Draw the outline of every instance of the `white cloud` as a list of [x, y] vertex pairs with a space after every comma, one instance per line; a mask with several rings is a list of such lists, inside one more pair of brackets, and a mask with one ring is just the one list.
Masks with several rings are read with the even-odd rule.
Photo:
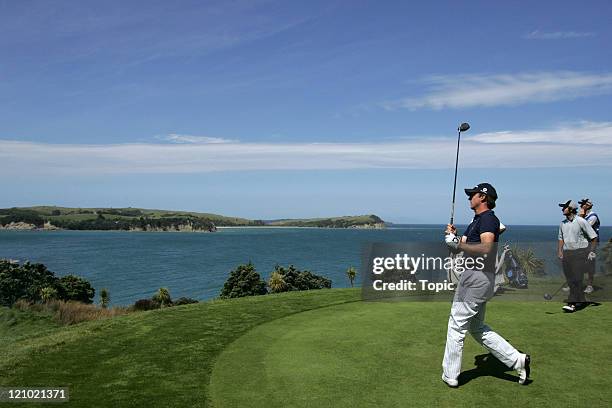
[[[198, 144], [144, 144], [86, 145], [54, 144], [0, 140], [0, 174], [7, 176], [31, 174], [54, 175], [93, 174], [172, 173], [202, 173], [219, 171], [369, 169], [376, 168], [432, 169], [453, 168], [456, 144], [454, 138], [413, 138], [404, 140], [375, 143], [220, 143]], [[466, 135], [461, 145], [461, 167], [466, 168], [532, 168], [586, 166], [612, 166], [612, 122], [597, 123], [584, 122], [578, 124], [546, 130], [507, 131]]]
[[427, 78], [424, 82], [429, 88], [429, 92], [419, 97], [411, 97], [383, 103], [382, 106], [387, 109], [407, 108], [413, 110], [421, 109], [466, 108], [481, 106], [487, 107], [515, 105], [527, 103], [569, 100], [590, 95], [612, 93], [612, 73], [592, 74], [567, 71], [556, 72], [525, 73], [501, 75], [465, 75], [435, 76]]
[[466, 137], [466, 139], [476, 142], [489, 143], [543, 143], [584, 145], [582, 144], [608, 145], [612, 145], [612, 122], [586, 122], [570, 125], [563, 125], [551, 130], [504, 131], [483, 133], [473, 136]]
[[161, 136], [156, 136], [157, 139], [179, 144], [209, 144], [230, 143], [234, 143], [238, 141], [234, 140], [215, 137], [199, 136], [179, 134], [172, 133], [167, 135]]
[[523, 36], [524, 39], [547, 40], [571, 39], [576, 38], [580, 38], [591, 37], [595, 36], [595, 32], [584, 32], [566, 31], [546, 32], [542, 32], [538, 30], [535, 30]]

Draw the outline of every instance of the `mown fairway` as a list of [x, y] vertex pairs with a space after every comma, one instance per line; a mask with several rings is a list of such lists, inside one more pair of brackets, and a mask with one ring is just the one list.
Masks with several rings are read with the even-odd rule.
[[439, 380], [449, 304], [440, 302], [359, 302], [358, 290], [335, 289], [211, 302], [131, 315], [59, 329], [45, 322], [41, 335], [32, 330], [37, 323], [23, 317], [1, 325], [0, 339], [10, 347], [4, 350], [0, 371], [0, 383], [4, 386], [69, 386], [71, 394], [70, 406], [238, 406], [242, 407], [307, 406], [475, 406], [608, 406], [612, 396], [608, 386], [612, 373], [611, 341], [610, 330], [612, 320], [608, 303], [571, 315], [561, 314], [558, 302], [492, 302], [487, 311], [489, 324], [518, 347], [533, 355], [533, 382], [527, 386], [519, 386], [513, 371], [504, 369], [469, 337], [466, 343], [460, 389], [449, 389]]
[[211, 390], [214, 406], [248, 406], [252, 407], [317, 406], [351, 407], [366, 406], [400, 407], [409, 406], [535, 406], [608, 406], [612, 393], [607, 385], [612, 373], [612, 359], [607, 351], [612, 344], [610, 337], [611, 316], [606, 306], [593, 307], [573, 315], [558, 314], [559, 305], [550, 303], [519, 304], [507, 302], [489, 304], [488, 319], [493, 327], [519, 348], [531, 352], [533, 359], [533, 382], [526, 386], [519, 386], [514, 371], [507, 369], [470, 338], [466, 340], [460, 389], [448, 389], [440, 379], [448, 310], [448, 304], [407, 302], [387, 303], [358, 302], [307, 312], [274, 321], [257, 327], [228, 347], [218, 360], [213, 372]]

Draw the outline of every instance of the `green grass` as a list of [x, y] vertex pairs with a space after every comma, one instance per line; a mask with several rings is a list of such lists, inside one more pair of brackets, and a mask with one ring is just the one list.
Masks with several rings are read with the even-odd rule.
[[[0, 344], [7, 344], [17, 342], [21, 340], [43, 335], [58, 329], [59, 325], [55, 322], [50, 314], [41, 314], [11, 309], [4, 307], [0, 307]], [[0, 350], [6, 351], [6, 348]]]
[[518, 386], [514, 373], [489, 360], [476, 369], [475, 358], [483, 359], [487, 352], [468, 337], [464, 354], [462, 384], [459, 389], [449, 389], [439, 380], [449, 307], [446, 302], [360, 302], [359, 289], [333, 289], [216, 301], [133, 314], [112, 319], [59, 328], [49, 318], [26, 315], [3, 319], [6, 309], [0, 315], [0, 342], [9, 345], [0, 364], [0, 386], [66, 386], [70, 387], [71, 406], [237, 406], [241, 407], [330, 406], [531, 406], [608, 406], [612, 396], [608, 383], [612, 375], [611, 332], [612, 316], [606, 303], [571, 315], [561, 314], [559, 302], [490, 302], [487, 313], [487, 323], [521, 349], [533, 355], [533, 382], [527, 386]]
[[[593, 307], [574, 315], [560, 314], [559, 304], [545, 303], [518, 304], [514, 303], [490, 303], [487, 314], [490, 324], [519, 348], [526, 350], [533, 355], [533, 382], [527, 386], [518, 386], [516, 374], [488, 355], [486, 351], [471, 339], [467, 339], [463, 362], [462, 386], [455, 390], [447, 388], [440, 380], [442, 355], [444, 349], [449, 305], [444, 303], [398, 302], [360, 302], [307, 312], [277, 320], [257, 327], [229, 346], [219, 358], [213, 372], [211, 387], [213, 405], [219, 407], [286, 407], [328, 406], [339, 407], [379, 406], [389, 407], [474, 406], [607, 406], [612, 397], [612, 393], [607, 385], [612, 373], [612, 358], [609, 352], [612, 317], [605, 306]], [[475, 365], [475, 357], [489, 360], [479, 370]]]
[[46, 335], [12, 341], [0, 363], [0, 386], [66, 386], [70, 388], [71, 406], [99, 406], [101, 401], [110, 406], [204, 406], [209, 398], [208, 385], [215, 360], [225, 347], [257, 325], [285, 316], [317, 308], [359, 300], [359, 290], [331, 290], [290, 293], [202, 303], [133, 314], [102, 321], [96, 321], [50, 331]]

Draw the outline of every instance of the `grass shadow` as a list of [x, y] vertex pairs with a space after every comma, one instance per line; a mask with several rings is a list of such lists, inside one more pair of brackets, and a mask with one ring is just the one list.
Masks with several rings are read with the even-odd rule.
[[[479, 377], [490, 376], [511, 382], [518, 382], [518, 376], [510, 374], [508, 372], [514, 372], [514, 370], [507, 367], [491, 354], [487, 354], [476, 355], [474, 363], [476, 367], [461, 373], [458, 379], [460, 386], [469, 383], [470, 381]], [[528, 380], [525, 384], [529, 384], [532, 380]]]

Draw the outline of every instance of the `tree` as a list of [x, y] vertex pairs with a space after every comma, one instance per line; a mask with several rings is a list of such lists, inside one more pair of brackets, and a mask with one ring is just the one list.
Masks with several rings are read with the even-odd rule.
[[220, 298], [233, 298], [249, 296], [263, 295], [267, 293], [265, 281], [262, 280], [260, 275], [257, 273], [253, 264], [250, 262], [246, 264], [239, 265], [235, 270], [231, 271], [227, 280], [220, 294]]
[[107, 308], [109, 303], [110, 303], [110, 292], [108, 289], [104, 288], [100, 290], [100, 304], [102, 308]]
[[52, 271], [48, 270], [45, 265], [37, 263], [33, 264], [27, 262], [21, 265], [17, 263], [6, 260], [0, 260], [0, 304], [6, 306], [11, 306], [17, 299], [24, 299], [31, 302], [36, 302], [41, 300], [42, 289], [49, 287], [58, 289], [59, 281]]
[[346, 274], [350, 282], [351, 287], [355, 286], [354, 285], [354, 281], [357, 273], [355, 268], [351, 266], [347, 269]]
[[159, 303], [161, 307], [171, 306], [172, 304], [172, 300], [168, 289], [166, 288], [159, 288], [158, 292], [154, 295], [153, 300]]
[[271, 274], [268, 285], [270, 288], [272, 293], [278, 293], [286, 291], [288, 286], [286, 282], [284, 281], [283, 276], [277, 271], [275, 271]]
[[93, 302], [93, 298], [95, 294], [95, 290], [88, 281], [80, 277], [73, 275], [67, 275], [59, 279], [59, 299], [67, 301], [72, 300], [90, 304]]

